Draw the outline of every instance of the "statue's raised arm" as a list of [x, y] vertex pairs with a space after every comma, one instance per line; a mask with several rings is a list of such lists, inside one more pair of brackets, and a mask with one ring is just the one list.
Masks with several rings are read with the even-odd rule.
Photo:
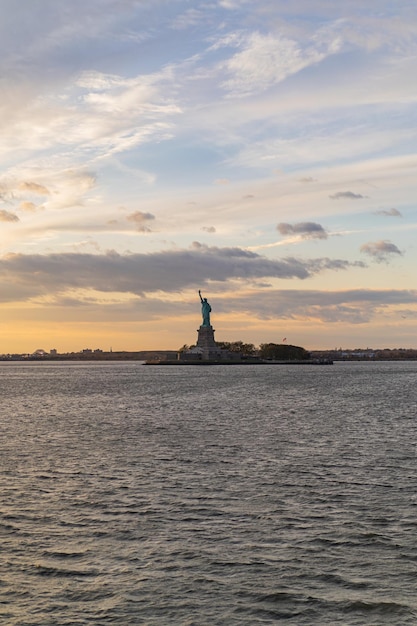
[[201, 326], [205, 327], [209, 327], [211, 326], [210, 321], [210, 314], [212, 309], [206, 298], [202, 298], [200, 289], [199, 291], [198, 291], [202, 307], [201, 308], [203, 321]]

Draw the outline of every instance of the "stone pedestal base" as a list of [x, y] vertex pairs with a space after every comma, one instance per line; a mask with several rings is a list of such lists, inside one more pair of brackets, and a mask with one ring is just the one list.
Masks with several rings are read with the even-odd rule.
[[178, 360], [191, 363], [212, 362], [218, 363], [225, 362], [240, 362], [241, 360], [240, 354], [231, 352], [227, 350], [219, 348], [216, 344], [214, 337], [214, 330], [212, 326], [201, 326], [198, 330], [198, 338], [196, 346], [188, 350], [178, 353]]
[[201, 350], [202, 360], [218, 360], [221, 356], [221, 349], [217, 347], [215, 342], [214, 335], [214, 330], [212, 326], [201, 326], [198, 330], [198, 334], [197, 347]]
[[216, 348], [216, 345], [214, 337], [214, 330], [212, 326], [201, 326], [198, 330], [198, 335], [197, 346], [204, 349], [212, 348]]

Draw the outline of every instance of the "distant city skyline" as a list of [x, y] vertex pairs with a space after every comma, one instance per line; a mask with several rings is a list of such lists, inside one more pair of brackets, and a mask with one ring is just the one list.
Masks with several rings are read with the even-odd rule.
[[33, 352], [41, 346], [71, 352], [83, 345], [112, 346], [114, 351], [167, 350], [194, 343], [201, 316], [198, 289], [210, 302], [217, 341], [286, 342], [311, 350], [368, 346], [413, 348], [417, 346], [416, 231], [417, 164], [416, 115], [417, 6], [407, 0], [352, 0], [348, 3], [303, 0], [290, 4], [281, 0], [195, 0], [124, 0], [73, 0], [70, 6], [51, 0], [21, 0], [0, 5], [0, 61], [3, 90], [1, 102], [0, 189], [1, 252], [0, 261], [0, 353]]

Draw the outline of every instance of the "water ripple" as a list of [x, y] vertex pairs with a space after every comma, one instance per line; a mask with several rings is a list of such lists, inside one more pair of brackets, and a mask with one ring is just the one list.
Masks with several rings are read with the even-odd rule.
[[0, 442], [2, 500], [0, 504], [0, 619], [9, 626], [128, 626], [132, 625], [221, 626], [272, 624], [280, 621], [298, 626], [369, 625], [405, 626], [417, 624], [415, 581], [417, 573], [416, 522], [417, 467], [415, 461], [417, 426], [415, 419], [417, 363], [339, 364], [332, 367], [205, 368], [146, 368], [135, 363], [81, 364], [1, 364]]

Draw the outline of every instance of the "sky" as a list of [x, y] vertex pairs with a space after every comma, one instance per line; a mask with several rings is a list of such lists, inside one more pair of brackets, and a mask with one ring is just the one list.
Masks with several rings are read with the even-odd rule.
[[57, 349], [59, 353], [84, 349], [125, 350], [175, 349], [195, 343], [201, 319], [199, 288], [212, 306], [212, 323], [217, 341], [285, 342], [311, 349], [417, 347], [416, 231], [417, 175], [417, 4], [412, 0], [137, 0], [0, 0], [0, 353]]

